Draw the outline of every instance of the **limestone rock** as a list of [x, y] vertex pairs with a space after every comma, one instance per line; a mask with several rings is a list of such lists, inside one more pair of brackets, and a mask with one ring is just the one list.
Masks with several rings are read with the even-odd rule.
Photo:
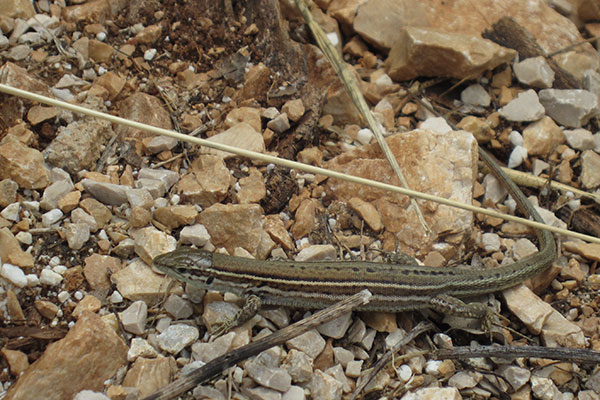
[[[400, 30], [405, 27], [428, 27], [427, 14], [426, 8], [422, 2], [416, 2], [408, 0], [370, 0], [359, 6], [356, 12], [353, 23], [354, 30], [367, 42], [381, 49], [388, 50], [401, 38], [402, 34]], [[356, 9], [356, 5], [352, 8]]]
[[547, 115], [551, 117], [558, 123], [565, 126], [578, 128], [587, 123], [589, 119], [599, 113], [598, 104], [598, 99], [596, 95], [588, 91], [580, 89], [544, 89], [539, 92], [539, 99], [546, 110]]
[[510, 121], [520, 122], [529, 121], [536, 121], [543, 117], [545, 110], [538, 98], [538, 96], [534, 90], [531, 89], [521, 93], [513, 100], [499, 110], [501, 116]]
[[[225, 131], [209, 138], [208, 140], [212, 142], [219, 143], [261, 153], [265, 151], [265, 145], [262, 135], [246, 122], [242, 122], [237, 124]], [[209, 148], [203, 147], [202, 150], [204, 153], [213, 154], [225, 159], [235, 157], [235, 154]]]
[[[119, 116], [123, 118], [162, 128], [170, 130], [172, 127], [172, 123], [169, 114], [164, 105], [158, 98], [141, 92], [139, 92], [130, 96], [120, 104], [121, 111]], [[138, 129], [120, 125], [115, 129], [120, 138], [144, 138], [153, 136], [154, 134]]]
[[[477, 154], [475, 138], [469, 133], [464, 131], [453, 131], [443, 134], [417, 130], [393, 136], [386, 139], [404, 174], [411, 189], [427, 192], [467, 203], [471, 201], [473, 180], [475, 176]], [[326, 186], [328, 192], [341, 201], [348, 201], [354, 197], [373, 203], [381, 216], [386, 230], [396, 233], [402, 247], [402, 251], [409, 253], [421, 248], [426, 240], [424, 233], [409, 205], [409, 201], [406, 197], [375, 189], [335, 180], [328, 180]], [[327, 163], [326, 167], [345, 173], [395, 185], [399, 184], [376, 144], [364, 146], [338, 156]], [[435, 232], [464, 232], [470, 230], [473, 217], [470, 212], [457, 210], [449, 207], [437, 205], [430, 207], [421, 203], [421, 208], [430, 227]]]
[[42, 189], [49, 185], [50, 181], [50, 174], [44, 162], [43, 156], [38, 150], [28, 147], [20, 142], [9, 142], [4, 144], [0, 145], [0, 179], [5, 179], [9, 178], [18, 184], [21, 188], [28, 189]]
[[523, 144], [529, 155], [537, 155], [545, 157], [549, 156], [556, 148], [560, 144], [565, 143], [565, 137], [561, 128], [549, 117], [544, 117], [525, 128], [523, 132]]
[[95, 314], [85, 313], [63, 339], [49, 345], [41, 357], [24, 372], [15, 385], [10, 387], [5, 398], [8, 400], [42, 398], [50, 400], [58, 400], [71, 398], [80, 391], [86, 389], [98, 391], [103, 389], [104, 381], [114, 376], [118, 369], [127, 364], [127, 347], [123, 340]]
[[521, 83], [538, 88], [551, 88], [553, 83], [555, 74], [544, 58], [540, 56], [541, 57], [536, 57], [528, 58], [520, 62], [513, 65], [514, 72], [517, 78]]
[[65, 127], [59, 127], [57, 136], [45, 150], [44, 155], [50, 164], [54, 166], [59, 167], [70, 173], [75, 174], [83, 169], [92, 169], [101, 155], [102, 147], [110, 138], [114, 134], [110, 122], [96, 118], [86, 117], [82, 119], [71, 123]]
[[398, 81], [413, 79], [421, 76], [430, 77], [451, 77], [459, 79], [477, 77], [484, 71], [492, 69], [511, 60], [517, 53], [513, 50], [504, 48], [490, 41], [474, 36], [464, 34], [442, 33], [427, 29], [410, 27], [401, 29], [398, 39], [392, 47], [385, 63], [386, 70], [390, 77]]
[[214, 204], [200, 213], [197, 219], [199, 223], [203, 224], [210, 234], [213, 245], [217, 247], [225, 247], [231, 255], [236, 247], [242, 247], [252, 254], [256, 256], [261, 236], [263, 233], [263, 228], [264, 222], [262, 216], [262, 208], [256, 204], [230, 204], [226, 205], [220, 204]]

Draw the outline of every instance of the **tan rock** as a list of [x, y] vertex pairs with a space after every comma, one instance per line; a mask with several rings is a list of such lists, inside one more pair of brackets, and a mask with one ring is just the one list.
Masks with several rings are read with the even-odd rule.
[[416, 3], [409, 0], [368, 0], [358, 8], [353, 25], [356, 32], [367, 42], [379, 48], [388, 51], [402, 36], [400, 32], [402, 28], [410, 26], [413, 27], [425, 27], [429, 26], [426, 6], [421, 2]]
[[495, 136], [494, 132], [486, 121], [480, 118], [473, 116], [466, 116], [457, 124], [457, 128], [471, 132], [475, 137], [480, 144], [484, 144], [489, 142]]
[[311, 165], [321, 166], [323, 159], [323, 154], [321, 150], [317, 147], [311, 147], [301, 150], [297, 155], [297, 160], [300, 162]]
[[256, 256], [263, 231], [264, 222], [262, 217], [263, 211], [259, 205], [255, 204], [231, 204], [225, 205], [216, 203], [201, 212], [198, 217], [198, 222], [205, 226], [211, 237], [212, 244], [216, 247], [225, 247], [231, 255], [237, 246], [245, 249], [254, 256]]
[[144, 207], [136, 206], [131, 209], [131, 214], [129, 220], [131, 227], [136, 228], [141, 228], [148, 225], [152, 219], [152, 213]]
[[32, 255], [22, 250], [19, 243], [12, 233], [8, 228], [0, 228], [0, 259], [4, 262], [12, 264], [20, 267], [29, 268], [34, 267], [34, 260]]
[[361, 313], [361, 319], [370, 327], [374, 329], [379, 332], [386, 332], [390, 333], [397, 330], [396, 315], [395, 313], [379, 312], [374, 312], [370, 313]]
[[27, 116], [28, 120], [31, 124], [35, 126], [44, 121], [55, 118], [58, 114], [58, 110], [54, 107], [32, 106], [28, 112]]
[[51, 320], [56, 316], [59, 310], [58, 306], [53, 303], [49, 301], [43, 300], [37, 300], [33, 303], [38, 312], [44, 317]]
[[376, 208], [372, 204], [361, 199], [356, 197], [352, 197], [348, 202], [349, 206], [362, 218], [373, 231], [377, 232], [384, 228], [383, 227], [381, 217]]
[[108, 62], [111, 58], [115, 51], [111, 45], [99, 41], [94, 39], [90, 39], [88, 45], [88, 50], [89, 58], [97, 62]]
[[557, 55], [553, 58], [561, 68], [572, 74], [575, 78], [581, 81], [584, 75], [584, 72], [590, 69], [596, 71], [600, 65], [600, 59], [596, 57], [590, 57], [589, 54], [573, 51], [569, 51]]
[[93, 254], [84, 260], [85, 265], [83, 269], [83, 273], [90, 286], [93, 290], [101, 290], [108, 291], [111, 287], [109, 278], [109, 274], [113, 274], [124, 268], [120, 259], [114, 257], [96, 254]]
[[239, 191], [235, 195], [238, 203], [242, 204], [257, 203], [266, 197], [266, 188], [263, 176], [259, 170], [254, 167], [250, 168], [248, 176], [240, 179], [238, 183], [240, 187]]
[[[23, 68], [11, 62], [6, 62], [0, 69], [0, 83], [1, 83], [20, 89], [30, 91], [47, 96], [51, 96], [49, 88], [47, 84], [31, 75]], [[8, 105], [8, 103], [3, 103], [4, 107]], [[9, 100], [6, 98], [2, 100]]]
[[0, 351], [6, 360], [10, 369], [11, 375], [18, 376], [28, 368], [29, 364], [28, 358], [26, 354], [20, 351], [14, 350], [10, 350], [6, 348], [2, 348]]
[[288, 232], [285, 228], [284, 224], [279, 215], [265, 215], [265, 230], [271, 237], [275, 242], [282, 246], [285, 250], [290, 251], [294, 249], [294, 243]]
[[[111, 123], [107, 121], [90, 117], [85, 118], [73, 121], [65, 127], [59, 127], [57, 136], [43, 152], [49, 164], [59, 167], [73, 174], [79, 173], [82, 169], [93, 169], [102, 153], [103, 147], [114, 134]], [[102, 99], [90, 97], [83, 105], [90, 108], [103, 110], [103, 106]]]
[[354, 36], [351, 40], [346, 43], [343, 48], [344, 53], [348, 54], [355, 57], [362, 57], [368, 50], [367, 45], [361, 40], [359, 36]]
[[16, 321], [24, 321], [25, 317], [22, 309], [16, 294], [10, 289], [6, 291], [6, 308], [11, 321], [15, 322]]
[[499, 72], [493, 75], [492, 79], [491, 86], [495, 88], [508, 87], [512, 84], [512, 72], [510, 67], [506, 67]]
[[589, 189], [597, 188], [600, 184], [600, 155], [592, 150], [586, 150], [582, 153], [581, 158], [582, 163], [581, 166], [581, 182], [584, 188]]
[[79, 201], [81, 197], [81, 191], [73, 191], [68, 193], [58, 200], [58, 206], [61, 211], [66, 214], [74, 209], [79, 205]]
[[101, 302], [97, 297], [88, 294], [79, 302], [71, 314], [77, 319], [82, 316], [86, 312], [95, 313], [100, 310], [101, 306]]
[[246, 107], [239, 107], [229, 112], [226, 117], [224, 122], [227, 127], [230, 128], [242, 122], [246, 122], [257, 132], [262, 132], [260, 110], [256, 108]]
[[600, 244], [594, 243], [580, 243], [568, 241], [563, 244], [566, 250], [575, 253], [579, 254], [587, 259], [596, 261], [600, 261]]
[[100, 229], [105, 225], [111, 220], [112, 216], [110, 209], [101, 203], [97, 200], [93, 198], [87, 198], [80, 201], [81, 208], [89, 214], [93, 216]]
[[442, 33], [431, 30], [410, 27], [402, 29], [398, 40], [392, 48], [385, 64], [386, 70], [392, 79], [399, 81], [407, 80], [422, 76], [429, 77], [451, 77], [459, 79], [477, 77], [484, 71], [492, 69], [511, 60], [517, 53], [513, 50], [504, 48], [488, 40], [466, 34]]
[[80, 318], [63, 339], [50, 344], [40, 358], [20, 376], [15, 385], [11, 386], [6, 395], [6, 400], [43, 398], [49, 400], [59, 400], [72, 398], [83, 389], [101, 391], [106, 380], [112, 377], [118, 369], [127, 364], [127, 347], [121, 338], [101, 320], [96, 314], [87, 313]]
[[[237, 124], [225, 131], [208, 138], [209, 141], [248, 150], [261, 153], [265, 152], [265, 145], [262, 135], [258, 132], [250, 125], [247, 123], [243, 122]], [[203, 146], [201, 149], [203, 153], [216, 155], [225, 159], [235, 157], [235, 154], [209, 148]]]
[[152, 359], [140, 357], [135, 361], [128, 371], [123, 381], [123, 386], [128, 387], [136, 387], [139, 391], [139, 398], [143, 398], [147, 396], [169, 384], [172, 379], [173, 374], [176, 368], [176, 364], [174, 358], [160, 356], [157, 358]]
[[549, 117], [545, 116], [540, 120], [533, 123], [526, 127], [523, 131], [523, 136], [524, 146], [527, 150], [529, 155], [538, 155], [544, 157], [551, 155], [556, 149], [557, 146], [565, 142], [565, 137], [561, 128]]
[[327, 9], [327, 13], [337, 20], [344, 29], [348, 30], [353, 29], [353, 25], [357, 10], [366, 0], [333, 0]]
[[215, 203], [224, 199], [227, 195], [230, 187], [234, 180], [229, 170], [221, 157], [214, 155], [200, 155], [192, 164], [189, 173], [181, 178], [177, 185], [177, 191], [185, 201], [201, 205], [203, 207], [208, 207]]
[[251, 67], [245, 77], [245, 81], [242, 90], [238, 92], [238, 100], [241, 101], [248, 99], [255, 99], [258, 101], [266, 101], [266, 97], [271, 83], [271, 70], [263, 64], [260, 63]]
[[4, 179], [9, 178], [18, 184], [21, 188], [30, 189], [42, 189], [49, 185], [50, 181], [50, 175], [48, 170], [45, 165], [43, 156], [39, 151], [26, 146], [19, 142], [8, 142], [0, 146], [0, 179]]
[[[31, 2], [24, 0], [3, 0], [1, 6], [2, 4], [2, 10], [0, 11], [0, 15], [11, 18], [19, 18], [27, 20], [35, 15], [35, 10]], [[6, 33], [7, 31], [3, 31]]]
[[135, 251], [141, 259], [149, 265], [151, 265], [153, 258], [160, 254], [175, 250], [176, 244], [175, 238], [153, 227], [146, 227], [131, 232], [131, 235], [135, 242]]
[[155, 25], [151, 25], [146, 27], [140, 32], [135, 36], [135, 42], [142, 44], [147, 44], [147, 45], [155, 43], [162, 35], [162, 29], [161, 25], [157, 24]]
[[167, 288], [170, 288], [169, 293], [183, 294], [183, 290], [179, 283], [173, 283], [172, 279], [155, 273], [148, 265], [141, 261], [135, 261], [111, 276], [111, 280], [116, 284], [117, 288], [123, 297], [133, 301], [142, 300], [149, 306], [153, 306], [164, 299]]
[[180, 126], [184, 129], [188, 131], [192, 131], [202, 126], [203, 124], [203, 120], [201, 116], [196, 114], [194, 114], [184, 113], [181, 118], [181, 122]]
[[[473, 182], [476, 175], [477, 156], [476, 141], [470, 133], [463, 131], [452, 131], [445, 134], [440, 134], [427, 131], [417, 130], [389, 137], [387, 141], [412, 189], [449, 198], [465, 203], [471, 203]], [[423, 248], [431, 239], [426, 236], [405, 196], [335, 180], [327, 180], [325, 189], [336, 199], [347, 202], [356, 196], [366, 202], [373, 202], [382, 218], [386, 230], [396, 234], [402, 251], [411, 254]], [[326, 163], [326, 167], [341, 172], [395, 185], [399, 183], [380, 151], [377, 144], [370, 144], [340, 155]], [[435, 232], [470, 232], [473, 217], [471, 213], [440, 205], [419, 202], [429, 227]], [[468, 235], [455, 238], [459, 241], [465, 239]]]
[[579, 327], [572, 322], [568, 320], [548, 304], [540, 299], [528, 288], [524, 285], [520, 285], [502, 292], [508, 307], [528, 328], [534, 334], [541, 334], [542, 338], [546, 346], [555, 347], [570, 347], [581, 348], [585, 346], [585, 339], [583, 333]]
[[290, 100], [285, 103], [282, 107], [282, 112], [287, 114], [290, 121], [297, 122], [304, 115], [305, 109], [301, 99], [293, 99], [295, 100]]
[[323, 114], [332, 116], [335, 123], [339, 125], [352, 124], [361, 124], [361, 119], [357, 111], [342, 84], [336, 81], [327, 89], [326, 100], [322, 112]]
[[8, 179], [4, 179], [0, 181], [0, 207], [4, 208], [10, 204], [15, 203], [17, 199], [18, 184], [13, 181], [14, 180]]
[[127, 400], [127, 395], [133, 390], [130, 388], [126, 388], [120, 385], [110, 385], [106, 390], [106, 395], [109, 399], [114, 400]]
[[293, 237], [296, 240], [307, 236], [315, 230], [318, 226], [317, 213], [323, 209], [319, 201], [315, 199], [305, 199], [299, 205], [295, 213], [295, 221], [290, 230]]
[[198, 212], [195, 205], [176, 205], [172, 206], [157, 208], [154, 212], [154, 218], [161, 223], [171, 229], [174, 229], [181, 226], [191, 224], [195, 219], [198, 214]]
[[93, 0], [83, 4], [79, 4], [66, 7], [62, 10], [62, 17], [68, 22], [91, 22], [104, 23], [111, 15], [111, 9], [110, 2], [106, 0]]
[[0, 140], [0, 144], [6, 143], [10, 141], [18, 141], [30, 147], [35, 141], [37, 136], [33, 132], [26, 127], [28, 126], [24, 121], [13, 126], [8, 129], [5, 137]]
[[124, 78], [111, 71], [109, 71], [96, 79], [95, 84], [99, 85], [103, 87], [108, 91], [109, 95], [108, 99], [113, 100], [117, 97], [123, 88], [126, 82]]
[[[392, 44], [398, 39], [394, 37], [394, 33], [398, 34], [399, 28], [410, 26], [427, 26], [440, 32], [459, 33], [480, 37], [481, 33], [502, 17], [507, 16], [513, 17], [520, 25], [527, 28], [546, 52], [550, 53], [583, 40], [576, 25], [568, 19], [558, 13], [543, 0], [533, 0], [524, 8], [522, 0], [506, 0], [501, 2], [494, 0], [479, 0], [475, 8], [470, 0], [455, 0], [451, 4], [437, 0], [422, 0], [416, 5], [411, 0], [395, 1], [370, 0], [359, 8], [354, 23], [355, 29], [365, 40], [383, 44], [387, 37], [387, 42]], [[598, 58], [592, 47], [585, 44], [577, 49], [591, 58]], [[483, 14], [487, 18], [480, 18]], [[363, 22], [366, 27], [362, 27]]]
[[[166, 129], [172, 129], [172, 124], [169, 113], [165, 108], [164, 103], [155, 97], [141, 92], [138, 92], [124, 99], [120, 104], [120, 112], [118, 116], [131, 120], [158, 127]], [[119, 126], [116, 131], [122, 139], [128, 137], [141, 139], [153, 136], [153, 134], [134, 128], [130, 128], [123, 126]]]

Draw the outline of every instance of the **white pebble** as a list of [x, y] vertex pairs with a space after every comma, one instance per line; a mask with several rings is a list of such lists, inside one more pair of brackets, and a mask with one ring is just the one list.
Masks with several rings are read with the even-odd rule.
[[329, 32], [331, 33], [327, 33], [326, 35], [330, 42], [333, 46], [337, 46], [339, 44], [339, 40], [337, 34], [334, 32]]
[[512, 197], [507, 197], [507, 198], [504, 202], [504, 204], [508, 207], [511, 214], [515, 214], [514, 213], [516, 210], [516, 203]]
[[19, 221], [19, 218], [20, 204], [17, 202], [10, 204], [3, 209], [0, 213], [1, 216], [10, 221], [17, 222]]
[[509, 140], [513, 146], [522, 146], [523, 144], [523, 138], [521, 134], [517, 131], [514, 130], [510, 132], [509, 136]]
[[109, 238], [105, 230], [103, 228], [97, 235], [98, 239], [103, 240], [109, 240]]
[[49, 269], [43, 269], [40, 275], [40, 283], [44, 285], [52, 286], [56, 286], [61, 283], [62, 279], [63, 279], [62, 276], [55, 272]]
[[27, 274], [26, 276], [27, 282], [27, 286], [30, 287], [40, 286], [40, 281], [37, 275], [33, 274]]
[[373, 137], [373, 134], [370, 129], [364, 128], [365, 129], [360, 129], [357, 133], [357, 139], [361, 144], [365, 145], [369, 143]]
[[575, 199], [567, 202], [568, 207], [572, 210], [577, 210], [581, 205], [581, 200], [579, 199]]
[[157, 52], [157, 50], [153, 48], [151, 49], [149, 49], [144, 52], [144, 60], [149, 61], [150, 61], [156, 56]]
[[62, 291], [58, 293], [57, 298], [61, 304], [62, 303], [63, 303], [70, 298], [70, 294], [66, 291]]
[[75, 299], [79, 301], [82, 300], [83, 297], [83, 293], [80, 291], [76, 291], [73, 296]]
[[61, 275], [65, 275], [63, 274], [67, 271], [67, 267], [63, 265], [58, 265], [54, 267], [53, 266], [52, 270], [57, 273]]
[[15, 235], [15, 238], [21, 243], [27, 245], [31, 245], [32, 243], [32, 234], [28, 232], [22, 231]]
[[60, 258], [58, 256], [54, 256], [50, 259], [49, 264], [49, 266], [52, 267], [54, 267], [60, 264]]
[[181, 196], [176, 194], [172, 196], [170, 202], [171, 200], [171, 204], [176, 205], [181, 201]]
[[1, 276], [11, 283], [20, 288], [24, 287], [27, 283], [27, 279], [23, 271], [20, 267], [10, 264], [6, 263], [2, 265], [0, 272], [0, 276]]
[[47, 212], [42, 215], [42, 225], [45, 227], [49, 227], [53, 224], [59, 221], [63, 216], [63, 212], [59, 209], [54, 209]]
[[105, 32], [99, 32], [96, 36], [97, 40], [102, 41], [102, 42], [106, 39], [106, 35], [107, 36]]
[[27, 210], [36, 212], [40, 210], [39, 209], [40, 206], [38, 201], [23, 201], [22, 204], [23, 208]]
[[527, 151], [523, 146], [519, 145], [517, 145], [510, 154], [508, 164], [508, 168], [514, 168], [520, 165], [527, 157]]
[[111, 303], [115, 304], [120, 303], [123, 301], [123, 297], [122, 296], [119, 292], [115, 290], [111, 295], [110, 298]]

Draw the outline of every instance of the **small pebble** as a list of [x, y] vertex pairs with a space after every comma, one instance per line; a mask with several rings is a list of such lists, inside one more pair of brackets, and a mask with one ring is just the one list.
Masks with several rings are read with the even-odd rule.
[[123, 297], [122, 296], [119, 292], [115, 290], [111, 295], [110, 298], [111, 303], [116, 304], [120, 303], [123, 301]]
[[1, 266], [0, 275], [8, 281], [18, 287], [21, 288], [27, 285], [27, 279], [22, 269], [20, 267], [10, 264], [6, 263]]
[[62, 282], [63, 278], [61, 275], [49, 269], [43, 269], [40, 275], [40, 283], [44, 285], [52, 286], [56, 286]]
[[49, 227], [60, 220], [63, 216], [63, 212], [59, 209], [54, 209], [47, 212], [42, 215], [42, 225], [45, 227]]

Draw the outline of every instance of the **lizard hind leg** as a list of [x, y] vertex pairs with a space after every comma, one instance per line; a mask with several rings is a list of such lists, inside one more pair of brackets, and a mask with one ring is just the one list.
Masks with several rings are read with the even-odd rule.
[[241, 325], [255, 316], [261, 308], [261, 301], [259, 297], [255, 295], [251, 295], [246, 298], [243, 307], [231, 318], [219, 324], [213, 332], [211, 332], [214, 338], [224, 335], [234, 328]]
[[448, 295], [437, 295], [429, 300], [431, 308], [439, 312], [449, 316], [472, 319], [476, 319], [480, 322], [482, 331], [490, 335], [490, 340], [492, 335], [492, 327], [496, 321], [495, 316], [496, 314], [490, 307], [485, 304], [477, 302], [471, 303], [466, 303], [459, 299]]

